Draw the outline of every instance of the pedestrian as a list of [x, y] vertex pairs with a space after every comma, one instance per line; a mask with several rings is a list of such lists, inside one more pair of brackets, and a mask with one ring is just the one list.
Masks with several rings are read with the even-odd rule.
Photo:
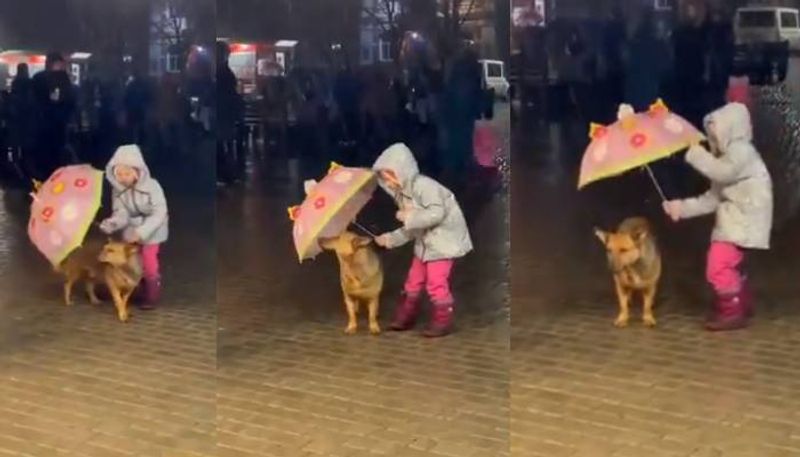
[[603, 118], [610, 117], [611, 111], [623, 101], [624, 65], [623, 55], [627, 39], [624, 15], [621, 8], [618, 6], [613, 8], [611, 16], [605, 24], [603, 32], [602, 50], [605, 84], [605, 105], [610, 109], [604, 110]]
[[677, 111], [683, 113], [684, 117], [697, 127], [702, 127], [703, 102], [706, 92], [706, 83], [708, 75], [706, 62], [708, 46], [708, 39], [707, 28], [695, 4], [689, 4], [686, 9], [686, 14], [682, 22], [674, 32], [674, 67]]
[[376, 244], [389, 249], [400, 247], [414, 239], [414, 258], [405, 283], [403, 296], [390, 327], [393, 331], [406, 331], [414, 326], [419, 310], [420, 296], [424, 287], [433, 305], [432, 319], [423, 334], [427, 337], [442, 337], [452, 332], [455, 301], [450, 288], [450, 277], [455, 260], [464, 256], [472, 250], [472, 244], [468, 228], [462, 211], [453, 193], [435, 180], [420, 174], [417, 162], [409, 148], [400, 142], [391, 146], [380, 155], [372, 168], [378, 173], [380, 186], [393, 197], [398, 207], [397, 218], [404, 226], [396, 230], [376, 237]]
[[123, 103], [125, 111], [126, 124], [128, 128], [128, 139], [130, 143], [143, 144], [146, 138], [146, 128], [147, 114], [150, 108], [151, 98], [151, 92], [148, 83], [140, 71], [137, 68], [131, 75], [126, 83], [124, 94]]
[[636, 112], [646, 111], [650, 105], [661, 96], [663, 78], [667, 72], [668, 52], [666, 44], [661, 41], [657, 35], [652, 12], [646, 11], [642, 15], [631, 39], [625, 49], [625, 82], [624, 87], [625, 103], [632, 105]]
[[11, 127], [13, 159], [26, 179], [34, 176], [35, 169], [30, 157], [33, 150], [35, 134], [34, 127], [33, 110], [34, 104], [32, 82], [29, 72], [29, 66], [25, 63], [19, 63], [17, 67], [17, 73], [12, 82], [10, 95]]
[[595, 77], [595, 62], [592, 50], [578, 27], [574, 26], [569, 34], [563, 50], [563, 57], [562, 76], [568, 90], [569, 102], [580, 120], [588, 124], [595, 116], [596, 95], [594, 94], [593, 85]]
[[674, 221], [716, 213], [716, 225], [712, 233], [712, 239], [707, 258], [706, 276], [716, 295], [715, 313], [706, 323], [706, 329], [713, 331], [732, 330], [747, 327], [754, 307], [747, 278], [740, 269], [745, 257], [745, 249], [769, 249], [773, 212], [772, 181], [764, 162], [752, 143], [752, 126], [749, 113], [744, 104], [730, 103], [706, 116], [704, 122], [711, 152], [699, 145], [691, 146], [686, 157], [687, 162], [711, 181], [711, 189], [701, 196], [689, 199], [665, 202], [664, 209]]
[[[630, 40], [625, 47], [624, 69], [625, 67], [624, 91], [625, 103], [631, 105], [636, 112], [646, 112], [651, 104], [662, 96], [663, 83], [668, 70], [669, 53], [667, 44], [661, 40], [657, 33], [654, 15], [652, 11], [646, 10], [642, 14]], [[659, 178], [666, 193], [670, 195], [680, 195], [683, 169], [685, 165], [681, 163], [675, 163], [671, 157], [652, 164], [652, 168]]]
[[230, 67], [228, 59], [229, 55], [229, 47], [225, 42], [220, 41], [216, 42], [216, 90], [215, 94], [217, 115], [216, 142], [216, 156], [218, 183], [228, 185], [236, 181], [237, 177], [236, 168], [236, 134], [237, 126], [244, 117], [244, 103], [237, 90], [237, 79]]
[[68, 163], [70, 159], [67, 148], [68, 125], [75, 113], [76, 99], [73, 87], [66, 69], [66, 62], [63, 56], [57, 52], [51, 52], [46, 56], [45, 70], [38, 73], [32, 79], [32, 87], [36, 120], [35, 134], [36, 144], [34, 160], [34, 177], [41, 181], [45, 180], [59, 167]]
[[708, 106], [710, 111], [725, 104], [725, 95], [729, 80], [733, 72], [733, 63], [735, 52], [735, 42], [733, 26], [730, 20], [726, 20], [721, 10], [715, 8], [709, 16], [708, 31], [708, 75], [709, 95]]
[[138, 146], [129, 143], [118, 148], [106, 167], [106, 178], [113, 188], [112, 199], [113, 214], [102, 222], [100, 227], [103, 232], [110, 234], [121, 232], [125, 241], [141, 245], [141, 254], [143, 273], [144, 298], [143, 309], [153, 309], [158, 303], [161, 292], [161, 282], [159, 256], [161, 244], [167, 241], [169, 232], [168, 227], [169, 222], [167, 201], [163, 189], [157, 180], [151, 176], [149, 169]]
[[469, 167], [472, 163], [473, 153], [473, 139], [475, 123], [483, 114], [485, 100], [484, 96], [481, 64], [478, 61], [476, 51], [468, 48], [461, 51], [452, 64], [446, 79], [444, 99], [444, 114], [445, 142], [446, 146], [441, 164], [445, 175], [452, 184], [461, 184], [466, 180]]

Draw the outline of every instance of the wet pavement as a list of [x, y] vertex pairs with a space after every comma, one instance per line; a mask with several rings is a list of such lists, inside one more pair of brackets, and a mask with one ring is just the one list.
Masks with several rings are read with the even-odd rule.
[[160, 155], [153, 158], [155, 176], [161, 179], [169, 198], [172, 237], [161, 252], [165, 287], [162, 308], [152, 312], [134, 311], [129, 324], [117, 323], [111, 303], [92, 308], [84, 298], [76, 294], [76, 305], [68, 308], [62, 304], [60, 279], [28, 241], [25, 232], [29, 199], [22, 190], [0, 189], [4, 203], [0, 207], [0, 345], [0, 455], [32, 457], [57, 456], [105, 457], [205, 457], [215, 455], [215, 377], [216, 359], [215, 252], [212, 245], [214, 225], [213, 143], [207, 141], [190, 146], [191, 156]]
[[[345, 314], [339, 285], [338, 266], [332, 255], [324, 254], [299, 266], [290, 238], [291, 228], [285, 208], [300, 201], [299, 183], [290, 181], [286, 162], [258, 160], [252, 170], [255, 174], [246, 189], [223, 189], [217, 204], [220, 330], [219, 339], [218, 415], [220, 456], [257, 456], [261, 457], [308, 456], [344, 457], [359, 456], [508, 456], [508, 351], [507, 268], [508, 240], [506, 196], [464, 201], [477, 251], [457, 265], [453, 285], [457, 301], [457, 333], [443, 340], [427, 341], [417, 333], [368, 335], [364, 320], [358, 335], [344, 336]], [[387, 326], [410, 261], [411, 247], [393, 252], [381, 252], [386, 278], [380, 316], [383, 327]], [[380, 196], [366, 208], [361, 222], [373, 230], [387, 230], [395, 226], [386, 215], [394, 214], [390, 202]], [[497, 116], [498, 124], [508, 117], [506, 110]], [[508, 138], [507, 122], [503, 135]]]
[[[708, 219], [676, 224], [667, 223], [660, 209], [659, 197], [645, 175], [635, 172], [576, 192], [577, 170], [585, 142], [584, 126], [545, 125], [529, 120], [514, 129], [511, 229], [513, 244], [512, 267], [511, 447], [513, 455], [550, 457], [567, 456], [781, 457], [800, 456], [800, 371], [800, 295], [796, 292], [800, 271], [800, 240], [797, 236], [800, 221], [794, 221], [774, 235], [772, 252], [752, 254], [748, 267], [757, 295], [757, 316], [753, 328], [728, 334], [709, 334], [700, 328], [711, 298], [703, 279], [704, 256], [712, 221]], [[646, 215], [655, 225], [664, 260], [664, 274], [656, 305], [657, 329], [645, 329], [638, 320], [642, 308], [633, 306], [631, 327], [620, 330], [611, 325], [616, 314], [616, 300], [603, 249], [592, 233], [593, 226], [610, 228], [625, 216]]]

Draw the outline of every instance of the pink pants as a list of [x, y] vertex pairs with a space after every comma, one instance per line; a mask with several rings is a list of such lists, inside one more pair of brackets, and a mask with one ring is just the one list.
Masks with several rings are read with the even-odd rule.
[[431, 300], [435, 304], [449, 305], [454, 303], [454, 299], [451, 293], [449, 281], [454, 262], [452, 259], [427, 262], [423, 262], [420, 258], [414, 257], [404, 288], [405, 292], [408, 297], [418, 297], [425, 288]]
[[149, 279], [160, 279], [160, 269], [159, 258], [160, 244], [146, 244], [141, 247], [141, 256], [144, 278]]
[[719, 242], [712, 242], [708, 250], [707, 261], [706, 276], [707, 280], [718, 294], [734, 294], [739, 293], [742, 287], [743, 278], [739, 268], [744, 258], [744, 254], [739, 247], [731, 243]]

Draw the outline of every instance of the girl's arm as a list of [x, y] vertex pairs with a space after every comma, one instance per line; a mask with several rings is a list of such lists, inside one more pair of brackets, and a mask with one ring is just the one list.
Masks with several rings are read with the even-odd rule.
[[152, 199], [153, 213], [145, 218], [142, 224], [135, 230], [140, 239], [146, 240], [152, 236], [154, 232], [166, 222], [168, 215], [168, 208], [165, 196], [163, 190], [159, 185], [154, 185], [149, 197]]
[[408, 243], [413, 237], [404, 228], [400, 228], [395, 230], [384, 235], [387, 239], [387, 243], [385, 247], [389, 249], [392, 249], [400, 247]]
[[718, 193], [715, 189], [711, 188], [708, 192], [697, 197], [685, 199], [679, 201], [680, 215], [681, 219], [687, 219], [707, 215], [715, 212], [719, 205], [720, 201]]
[[747, 163], [748, 157], [748, 152], [745, 147], [737, 146], [730, 147], [721, 157], [716, 157], [701, 146], [695, 145], [690, 148], [686, 156], [686, 161], [699, 172], [714, 182], [722, 184], [729, 184], [736, 180]]
[[103, 221], [100, 225], [101, 230], [106, 233], [110, 234], [118, 231], [125, 227], [129, 224], [129, 212], [117, 194], [112, 197], [112, 215]]
[[445, 202], [438, 188], [432, 186], [428, 187], [420, 183], [420, 187], [417, 198], [420, 207], [412, 209], [409, 211], [404, 224], [404, 229], [408, 231], [427, 230], [437, 226], [443, 221], [446, 215]]

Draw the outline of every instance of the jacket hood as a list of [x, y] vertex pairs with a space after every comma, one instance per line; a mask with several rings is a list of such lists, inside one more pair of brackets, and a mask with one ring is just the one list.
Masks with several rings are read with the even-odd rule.
[[[376, 173], [382, 170], [388, 170], [393, 172], [400, 182], [402, 189], [406, 192], [413, 181], [420, 173], [418, 165], [411, 150], [404, 143], [396, 143], [383, 151], [374, 164], [373, 169]], [[385, 185], [382, 179], [378, 179], [380, 186], [391, 195], [395, 194]]]
[[124, 165], [132, 167], [138, 170], [139, 175], [137, 185], [140, 186], [146, 183], [150, 178], [150, 171], [144, 159], [140, 149], [137, 145], [133, 144], [121, 146], [118, 148], [106, 166], [106, 175], [107, 179], [116, 190], [124, 190], [125, 186], [118, 182], [114, 174], [114, 167], [120, 165]]
[[752, 125], [750, 115], [746, 105], [739, 103], [730, 103], [707, 115], [704, 120], [704, 126], [707, 132], [709, 132], [709, 123], [714, 122], [714, 132], [716, 135], [721, 153], [725, 153], [729, 146], [733, 143], [741, 141], [746, 142], [752, 142]]

